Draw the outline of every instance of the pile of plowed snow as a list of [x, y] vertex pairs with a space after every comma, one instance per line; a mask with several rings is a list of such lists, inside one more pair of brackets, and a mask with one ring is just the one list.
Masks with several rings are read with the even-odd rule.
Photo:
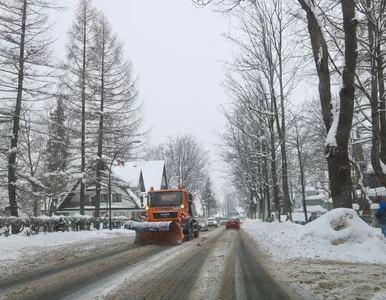
[[256, 242], [260, 249], [269, 255], [276, 259], [281, 260], [295, 259], [302, 258], [307, 259], [330, 260], [353, 262], [359, 262], [382, 263], [386, 262], [386, 240], [381, 233], [380, 229], [371, 227], [360, 218], [353, 209], [339, 208], [331, 211], [323, 215], [319, 218], [305, 225], [300, 225], [289, 222], [280, 223], [276, 222], [268, 223], [255, 220], [246, 220], [242, 227]]

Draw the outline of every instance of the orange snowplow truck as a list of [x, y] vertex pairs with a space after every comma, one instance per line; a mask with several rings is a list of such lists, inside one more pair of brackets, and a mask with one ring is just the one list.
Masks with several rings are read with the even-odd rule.
[[159, 244], [167, 243], [176, 244], [181, 243], [183, 239], [188, 240], [199, 236], [199, 231], [198, 222], [195, 220], [196, 212], [193, 196], [183, 187], [179, 185], [178, 189], [160, 190], [155, 190], [151, 187], [147, 197], [146, 211], [147, 213], [145, 222], [139, 222], [129, 221], [123, 226], [127, 229], [136, 230], [136, 242], [146, 244]]

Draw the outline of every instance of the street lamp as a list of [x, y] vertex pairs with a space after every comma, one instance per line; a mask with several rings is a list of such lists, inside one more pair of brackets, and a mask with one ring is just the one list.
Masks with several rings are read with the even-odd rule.
[[132, 144], [137, 143], [141, 143], [141, 141], [137, 140], [133, 141], [132, 141], [126, 144], [117, 150], [114, 155], [109, 167], [109, 180], [108, 184], [109, 192], [109, 230], [112, 230], [112, 224], [111, 201], [111, 171], [112, 165], [117, 155], [124, 149], [128, 147]]

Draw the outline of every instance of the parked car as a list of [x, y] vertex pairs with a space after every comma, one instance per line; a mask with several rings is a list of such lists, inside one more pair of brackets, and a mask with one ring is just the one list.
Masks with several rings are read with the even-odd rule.
[[217, 229], [218, 225], [217, 221], [215, 217], [210, 217], [206, 220], [208, 220], [208, 226], [215, 226]]
[[208, 220], [205, 218], [196, 218], [196, 219], [199, 224], [199, 230], [202, 231], [208, 231], [209, 227], [208, 226]]
[[220, 223], [220, 225], [225, 225], [227, 220], [227, 218], [221, 218]]
[[226, 224], [226, 229], [233, 228], [235, 228], [239, 230], [240, 228], [240, 222], [239, 218], [229, 218], [229, 220], [228, 218], [226, 222], [225, 226]]

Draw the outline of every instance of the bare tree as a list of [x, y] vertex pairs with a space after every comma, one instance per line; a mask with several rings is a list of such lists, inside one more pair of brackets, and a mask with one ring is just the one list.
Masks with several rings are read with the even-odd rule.
[[48, 81], [52, 75], [52, 71], [50, 63], [52, 41], [48, 34], [51, 25], [48, 21], [47, 10], [55, 7], [54, 2], [46, 0], [11, 0], [9, 1], [0, 1], [0, 73], [0, 83], [2, 94], [1, 101], [6, 109], [2, 113], [6, 120], [12, 122], [8, 156], [8, 187], [10, 211], [12, 216], [18, 216], [17, 191], [18, 182], [17, 159], [19, 148], [19, 133], [24, 112], [22, 104], [26, 101], [42, 100], [48, 92], [50, 86]]
[[[229, 177], [237, 190], [243, 195], [241, 198], [246, 199], [245, 203], [249, 210], [249, 215], [255, 215], [258, 205], [259, 217], [264, 219], [265, 207], [267, 207], [268, 217], [270, 213], [271, 194], [272, 195], [276, 210], [280, 211], [278, 179], [276, 169], [276, 140], [274, 123], [275, 119], [270, 99], [262, 80], [261, 76], [255, 71], [246, 72], [242, 69], [239, 73], [241, 79], [237, 80], [229, 74], [224, 85], [229, 96], [233, 101], [231, 108], [222, 110], [226, 120], [226, 132], [220, 135], [222, 142], [220, 149], [220, 154], [228, 166]], [[268, 169], [268, 162], [270, 162], [270, 172]], [[272, 188], [273, 193], [269, 192]]]
[[[227, 36], [239, 46], [241, 54], [229, 68], [236, 71], [240, 74], [245, 73], [241, 80], [249, 81], [247, 89], [255, 91], [251, 95], [238, 100], [246, 103], [243, 113], [247, 113], [248, 110], [255, 110], [254, 119], [261, 120], [261, 105], [251, 104], [251, 98], [258, 98], [266, 103], [266, 111], [270, 112], [267, 121], [270, 142], [272, 178], [274, 189], [273, 193], [275, 201], [276, 211], [280, 214], [279, 191], [277, 184], [281, 182], [281, 193], [283, 201], [283, 210], [291, 219], [291, 202], [289, 192], [288, 169], [286, 145], [286, 112], [291, 92], [296, 83], [296, 69], [298, 65], [293, 64], [295, 59], [293, 54], [296, 46], [283, 37], [289, 33], [293, 19], [290, 15], [285, 15], [282, 0], [277, 0], [269, 2], [255, 2], [250, 6], [237, 11], [237, 16], [240, 23], [242, 38]], [[276, 167], [276, 157], [280, 158], [281, 172], [280, 181], [277, 176]], [[257, 132], [260, 126], [256, 123], [254, 136], [258, 138], [262, 134]], [[256, 140], [256, 151], [261, 151], [263, 145]], [[261, 173], [261, 164], [256, 163], [256, 172]], [[276, 138], [279, 143], [280, 153], [276, 154]], [[261, 191], [254, 191], [254, 195], [261, 195]], [[238, 93], [240, 89], [232, 91]], [[291, 51], [287, 50], [291, 47]], [[263, 200], [260, 205], [262, 207]]]
[[[97, 145], [96, 177], [95, 216], [99, 216], [100, 203], [102, 184], [102, 172], [105, 168], [103, 155], [106, 157], [113, 157], [117, 145], [123, 145], [128, 143], [137, 133], [141, 118], [140, 111], [140, 106], [136, 105], [137, 93], [135, 86], [136, 81], [133, 77], [131, 64], [123, 59], [123, 46], [118, 40], [105, 16], [101, 12], [96, 19], [93, 29], [94, 33], [92, 65], [93, 70], [91, 75], [92, 85], [95, 92], [90, 109], [90, 114], [97, 116], [95, 127]], [[92, 124], [89, 128], [91, 137], [94, 126]]]
[[176, 187], [180, 184], [184, 186], [195, 196], [199, 196], [204, 187], [205, 181], [208, 176], [208, 170], [210, 159], [209, 154], [197, 140], [193, 135], [185, 135], [183, 136], [169, 137], [165, 143], [151, 147], [148, 153], [148, 159], [160, 159], [165, 160], [167, 172], [168, 182], [171, 187]]
[[[348, 142], [353, 119], [354, 97], [355, 88], [354, 83], [357, 55], [357, 43], [356, 32], [357, 20], [355, 17], [355, 1], [351, 0], [340, 0], [343, 19], [344, 45], [344, 65], [341, 74], [342, 87], [339, 92], [340, 97], [339, 108], [336, 114], [333, 114], [331, 91], [329, 60], [329, 48], [323, 30], [323, 25], [320, 21], [317, 12], [317, 8], [314, 0], [298, 0], [302, 8], [306, 12], [308, 29], [311, 42], [312, 50], [319, 80], [319, 92], [324, 122], [329, 134], [327, 140], [325, 152], [327, 157], [330, 184], [334, 207], [352, 207], [351, 198], [351, 176], [350, 165], [348, 155]], [[221, 1], [221, 5], [226, 5], [228, 10], [232, 9], [238, 6], [243, 1], [232, 0], [228, 1]], [[212, 1], [204, 1], [198, 0], [194, 2], [198, 5], [206, 5]], [[248, 1], [245, 5], [254, 4], [258, 1]]]
[[[365, 49], [364, 70], [361, 75], [365, 72], [368, 74], [362, 81], [360, 76], [357, 76], [358, 86], [362, 93], [370, 101], [371, 115], [371, 129], [372, 137], [371, 160], [372, 166], [375, 174], [381, 184], [386, 187], [386, 115], [385, 102], [386, 104], [384, 77], [385, 63], [384, 63], [386, 36], [386, 14], [385, 10], [386, 6], [386, 1], [382, 0], [361, 0], [356, 2], [358, 10], [365, 16], [367, 31], [367, 37], [364, 37], [359, 40], [361, 46]], [[369, 86], [366, 82], [370, 82]]]
[[305, 217], [306, 224], [308, 219], [307, 213], [306, 196], [306, 168], [307, 160], [306, 162], [307, 154], [307, 146], [308, 134], [307, 134], [310, 130], [310, 128], [306, 126], [302, 122], [304, 119], [304, 115], [300, 112], [294, 119], [291, 123], [291, 130], [288, 135], [289, 138], [288, 143], [292, 145], [295, 149], [297, 156], [298, 161], [299, 177], [301, 189], [302, 201], [303, 212]]
[[340, 97], [339, 108], [335, 114], [332, 108], [332, 104], [328, 46], [323, 31], [323, 27], [317, 14], [316, 6], [314, 1], [298, 0], [306, 14], [308, 27], [314, 59], [319, 80], [319, 92], [324, 122], [328, 133], [325, 152], [327, 158], [332, 198], [334, 207], [345, 207], [352, 208], [351, 191], [351, 172], [348, 154], [348, 143], [353, 119], [354, 99], [355, 90], [354, 81], [357, 57], [357, 46], [356, 29], [357, 21], [355, 17], [355, 2], [352, 0], [341, 0], [341, 7], [343, 19], [344, 37], [344, 65], [342, 71], [342, 85], [339, 93]]
[[64, 66], [65, 76], [62, 83], [68, 88], [68, 97], [72, 102], [72, 112], [80, 117], [80, 162], [80, 172], [82, 177], [80, 191], [80, 214], [84, 214], [84, 199], [86, 183], [85, 171], [86, 167], [86, 101], [89, 100], [93, 93], [90, 80], [92, 54], [91, 49], [94, 37], [94, 33], [92, 30], [95, 19], [97, 15], [96, 9], [92, 6], [92, 0], [80, 0], [75, 12], [75, 19], [68, 33], [69, 41], [66, 47], [67, 53], [67, 62]]

